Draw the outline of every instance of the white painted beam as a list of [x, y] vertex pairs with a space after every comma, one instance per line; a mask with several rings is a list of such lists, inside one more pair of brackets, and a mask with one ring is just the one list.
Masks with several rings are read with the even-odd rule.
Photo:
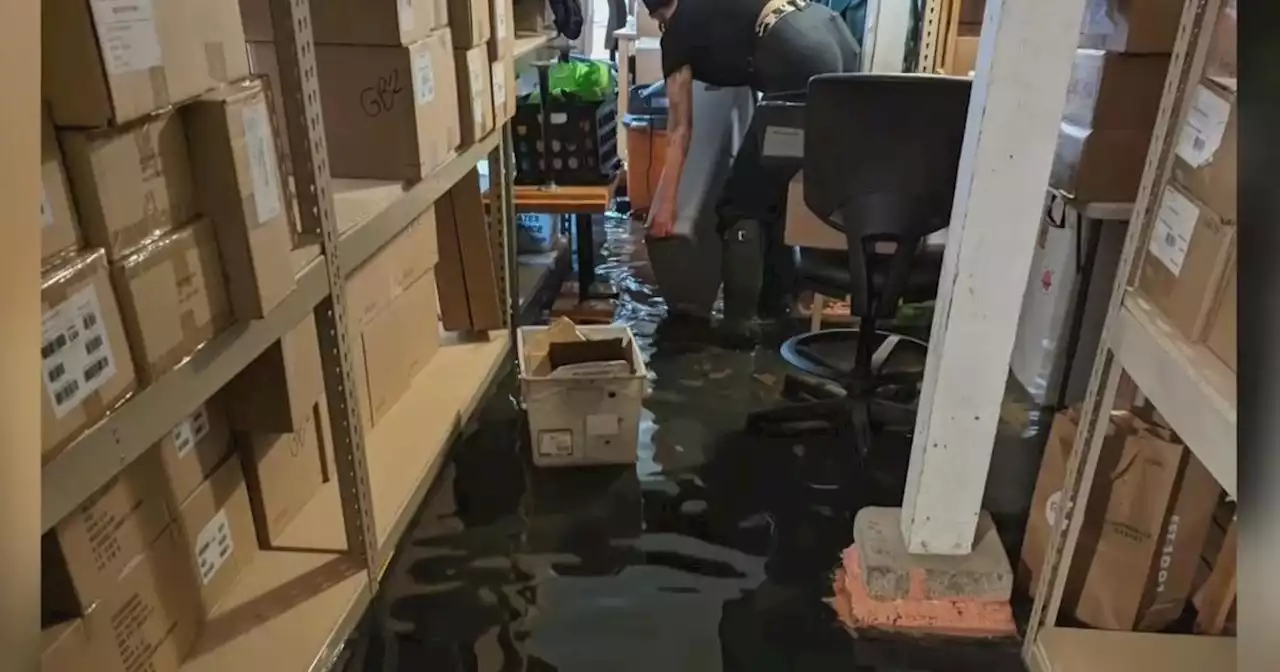
[[1085, 0], [988, 0], [982, 33], [946, 251], [943, 264], [904, 501], [902, 531], [912, 554], [963, 555], [971, 551], [990, 460], [1025, 283], [1031, 260]]

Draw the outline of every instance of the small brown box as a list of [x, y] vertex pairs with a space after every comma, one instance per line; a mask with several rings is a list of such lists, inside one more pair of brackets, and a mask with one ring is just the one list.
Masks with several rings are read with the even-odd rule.
[[51, 265], [68, 253], [77, 249], [80, 244], [80, 237], [61, 153], [58, 146], [55, 133], [42, 107], [41, 146], [41, 177], [43, 196], [41, 203], [41, 258], [43, 266]]
[[1078, 127], [1096, 130], [1140, 130], [1150, 134], [1160, 103], [1170, 57], [1162, 55], [1128, 55], [1088, 49], [1077, 49], [1064, 108], [1063, 121]]
[[[442, 8], [438, 17], [435, 0], [326, 0], [311, 7], [311, 22], [315, 44], [353, 45], [378, 45], [391, 46], [412, 44], [433, 30], [446, 25], [446, 17]], [[247, 40], [258, 42], [271, 42], [275, 40], [271, 18], [269, 0], [240, 0]]]
[[120, 312], [111, 284], [104, 251], [97, 249], [78, 256], [48, 270], [43, 274], [41, 291], [42, 335], [41, 347], [42, 453], [45, 462], [49, 461], [83, 431], [98, 422], [137, 388], [134, 366]]
[[359, 369], [362, 376], [356, 386], [366, 393], [361, 401], [362, 418], [369, 430], [378, 424], [410, 388], [414, 379], [427, 365], [439, 347], [439, 319], [434, 274], [429, 271], [409, 286], [363, 328], [360, 336]]
[[1171, 54], [1179, 25], [1184, 4], [1181, 0], [1088, 0], [1082, 25], [1081, 46], [1086, 48], [1101, 49], [1116, 53]]
[[465, 51], [456, 51], [459, 110], [459, 116], [461, 123], [461, 141], [463, 146], [468, 146], [477, 142], [494, 129], [494, 104], [492, 88], [490, 64], [484, 47], [475, 47]]
[[513, 0], [490, 0], [490, 36], [487, 42], [490, 60], [495, 62], [513, 55], [515, 37]]
[[190, 225], [156, 239], [113, 265], [113, 279], [119, 293], [124, 320], [141, 382], [146, 386], [177, 366], [204, 344], [228, 327], [231, 321], [215, 235], [209, 220], [201, 218]]
[[1238, 76], [1238, 20], [1236, 0], [1224, 0], [1217, 17], [1210, 42], [1204, 68], [1204, 78], [1209, 79], [1237, 80]]
[[492, 33], [490, 18], [490, 0], [447, 0], [448, 23], [452, 31], [454, 49], [465, 50], [480, 46], [485, 46]]
[[[101, 643], [90, 642], [82, 619], [77, 618], [42, 628], [40, 672], [79, 672], [92, 669], [101, 671], [100, 662], [104, 657], [97, 645]], [[120, 672], [116, 669], [112, 668], [101, 672]]]
[[61, 616], [76, 616], [91, 612], [98, 603], [116, 593], [120, 576], [138, 557], [143, 555], [168, 526], [175, 509], [169, 509], [164, 494], [165, 482], [157, 456], [152, 451], [147, 451], [58, 523], [43, 540], [42, 605], [46, 613]]
[[60, 138], [76, 204], [81, 230], [88, 245], [105, 248], [113, 262], [154, 237], [183, 225], [197, 213], [187, 142], [180, 116], [172, 112], [165, 112], [121, 127], [94, 131], [70, 131], [62, 133]]
[[514, 62], [514, 58], [504, 58], [492, 63], [491, 70], [492, 90], [494, 110], [494, 126], [498, 127], [515, 116], [518, 104]]
[[226, 418], [220, 404], [213, 399], [203, 404], [180, 422], [153, 447], [165, 476], [168, 501], [173, 512], [224, 462], [231, 449], [231, 438]]
[[288, 433], [301, 430], [310, 421], [313, 404], [323, 394], [324, 386], [321, 358], [314, 315], [309, 314], [224, 387], [220, 395], [233, 431], [271, 433]]
[[435, 207], [440, 259], [436, 269], [441, 320], [447, 331], [485, 331], [502, 328], [505, 321], [503, 303], [497, 277], [477, 172], [473, 170], [437, 201]]
[[[455, 154], [460, 141], [456, 76], [452, 63], [452, 48], [449, 30], [438, 30], [408, 47], [336, 45], [316, 45], [317, 76], [325, 84], [321, 88], [321, 104], [326, 125], [331, 171], [334, 178], [379, 179], [415, 182], [437, 169]], [[283, 100], [277, 79], [278, 65], [272, 43], [251, 43], [250, 48], [255, 71], [264, 74], [272, 84], [275, 100]], [[276, 128], [285, 128], [282, 119], [277, 119]]]
[[1080, 203], [1129, 203], [1135, 199], [1141, 180], [1150, 138], [1150, 131], [1126, 130], [1093, 130], [1062, 123], [1050, 173], [1050, 186], [1060, 190]]
[[312, 408], [312, 416], [299, 431], [284, 434], [256, 433], [244, 435], [242, 461], [259, 542], [266, 549], [279, 544], [284, 531], [315, 494], [325, 480], [324, 469], [326, 451], [322, 441], [320, 405], [327, 403], [323, 397]]
[[275, 149], [275, 140], [264, 88], [259, 81], [247, 81], [218, 89], [181, 108], [187, 132], [200, 211], [214, 223], [230, 301], [236, 319], [244, 321], [263, 318], [295, 287], [295, 277], [288, 259], [293, 246]]
[[1137, 286], [1183, 335], [1193, 343], [1203, 340], [1213, 304], [1219, 293], [1234, 243], [1235, 230], [1211, 210], [1188, 195], [1175, 184], [1165, 187], [1141, 266]]
[[1191, 94], [1186, 116], [1177, 139], [1172, 179], [1225, 220], [1234, 222], [1237, 216], [1237, 173], [1238, 155], [1237, 134], [1238, 116], [1235, 92], [1211, 81], [1204, 81]]
[[238, 4], [224, 0], [114, 0], [52, 0], [43, 4], [42, 67], [43, 92], [51, 104], [54, 122], [61, 127], [102, 127], [122, 124], [168, 106], [178, 104], [224, 83], [244, 78], [249, 74]]
[[210, 615], [219, 602], [227, 595], [245, 568], [249, 566], [259, 551], [248, 491], [240, 460], [229, 459], [184, 502], [177, 516], [177, 524], [182, 533], [189, 568], [194, 575], [199, 591], [199, 599], [204, 615]]

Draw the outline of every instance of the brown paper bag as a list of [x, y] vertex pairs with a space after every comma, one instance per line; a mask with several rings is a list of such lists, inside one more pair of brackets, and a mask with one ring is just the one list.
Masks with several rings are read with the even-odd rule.
[[1107, 498], [1096, 542], [1085, 555], [1088, 559], [1075, 614], [1079, 620], [1094, 627], [1117, 630], [1159, 630], [1179, 617], [1191, 592], [1192, 583], [1221, 488], [1196, 458], [1167, 430], [1132, 418], [1120, 451], [1103, 451], [1094, 490]]

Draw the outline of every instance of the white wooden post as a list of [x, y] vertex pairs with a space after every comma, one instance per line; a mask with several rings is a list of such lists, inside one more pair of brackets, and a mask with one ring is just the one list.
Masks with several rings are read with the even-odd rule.
[[964, 555], [972, 550], [1013, 344], [1082, 17], [1085, 0], [987, 0], [971, 100], [911, 456], [901, 523], [908, 550], [915, 554]]

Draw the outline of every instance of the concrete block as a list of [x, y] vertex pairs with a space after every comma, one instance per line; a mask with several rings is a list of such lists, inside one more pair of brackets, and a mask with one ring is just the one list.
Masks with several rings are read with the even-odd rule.
[[981, 602], [1008, 602], [1012, 593], [1013, 571], [990, 516], [986, 511], [980, 513], [973, 552], [965, 556], [935, 556], [913, 555], [908, 552], [901, 531], [901, 508], [867, 507], [858, 511], [854, 523], [854, 538], [859, 551], [859, 569], [868, 594], [873, 600], [888, 601], [909, 599], [913, 575], [922, 578], [924, 589], [923, 599], [934, 600], [960, 599]]

